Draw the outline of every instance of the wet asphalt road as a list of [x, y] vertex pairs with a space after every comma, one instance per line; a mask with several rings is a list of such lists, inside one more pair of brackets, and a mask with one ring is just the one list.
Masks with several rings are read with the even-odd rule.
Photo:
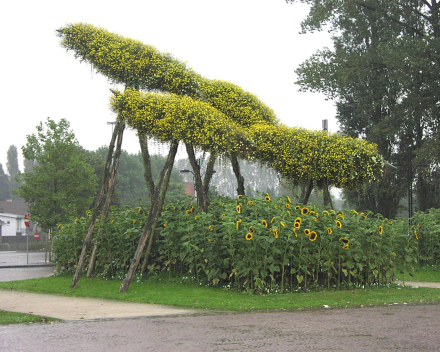
[[165, 317], [65, 322], [51, 324], [15, 325], [0, 327], [0, 350], [10, 352], [57, 351], [104, 351], [108, 352], [133, 351], [154, 351], [158, 352], [173, 351], [301, 351], [369, 352], [378, 351], [425, 351], [434, 352], [440, 350], [440, 305], [430, 306], [396, 306], [386, 307], [285, 312], [232, 314], [214, 314], [195, 316]]
[[[242, 313], [223, 313], [207, 312], [203, 314], [184, 316], [167, 316], [98, 320], [66, 321], [49, 324], [44, 323], [11, 325], [0, 327], [0, 351], [17, 352], [50, 351], [104, 351], [108, 352], [125, 351], [266, 351], [348, 351], [352, 352], [377, 351], [440, 351], [440, 305], [399, 305], [378, 307], [342, 309], [322, 309], [310, 311], [289, 311]], [[14, 280], [51, 275], [54, 267], [33, 268], [23, 267], [10, 269], [0, 268], [0, 281]], [[18, 261], [24, 260], [22, 254], [7, 254], [0, 252], [0, 266], [6, 261], [13, 258]], [[41, 252], [32, 259], [41, 262]]]
[[20, 280], [43, 277], [47, 277], [52, 275], [54, 271], [54, 266], [48, 266], [44, 264], [48, 264], [46, 256], [44, 252], [29, 252], [28, 254], [25, 252], [0, 251], [0, 282]]

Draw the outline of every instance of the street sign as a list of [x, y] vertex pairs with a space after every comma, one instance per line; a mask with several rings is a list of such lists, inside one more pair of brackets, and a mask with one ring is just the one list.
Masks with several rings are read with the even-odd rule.
[[34, 239], [37, 240], [38, 240], [40, 236], [38, 232], [37, 231], [34, 235]]
[[29, 214], [26, 214], [24, 218], [24, 222], [26, 227], [29, 227]]

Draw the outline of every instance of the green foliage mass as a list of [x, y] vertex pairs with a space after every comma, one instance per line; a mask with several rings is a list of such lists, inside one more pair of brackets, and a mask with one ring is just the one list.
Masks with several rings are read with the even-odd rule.
[[[350, 211], [344, 214], [313, 205], [307, 207], [291, 203], [289, 196], [272, 199], [267, 195], [263, 198], [251, 198], [241, 197], [237, 199], [219, 198], [213, 201], [207, 213], [201, 212], [188, 203], [168, 203], [164, 208], [156, 240], [148, 267], [149, 276], [164, 270], [194, 276], [197, 280], [217, 285], [233, 285], [259, 292], [273, 288], [293, 290], [315, 286], [335, 287], [387, 282], [392, 278], [396, 267], [413, 265], [416, 261], [416, 236], [408, 236], [406, 224], [402, 221], [393, 222], [378, 216]], [[147, 215], [144, 207], [139, 206], [134, 208], [112, 209], [107, 220], [98, 224], [97, 230], [103, 228], [105, 235], [101, 240], [95, 273], [100, 276], [120, 278], [127, 270], [138, 242]], [[59, 267], [72, 270], [77, 262], [88, 220], [87, 216], [60, 225], [54, 240], [54, 251]]]
[[96, 178], [91, 167], [85, 162], [85, 158], [75, 138], [73, 132], [69, 131], [70, 124], [62, 118], [58, 124], [49, 118], [45, 124], [41, 122], [37, 128], [37, 134], [28, 135], [26, 144], [22, 149], [25, 158], [35, 160], [36, 164], [32, 171], [23, 173], [20, 178], [25, 182], [17, 190], [17, 194], [29, 203], [29, 211], [32, 215], [32, 220], [36, 222], [44, 229], [54, 228], [59, 223], [69, 216], [84, 213], [91, 205], [96, 185]]

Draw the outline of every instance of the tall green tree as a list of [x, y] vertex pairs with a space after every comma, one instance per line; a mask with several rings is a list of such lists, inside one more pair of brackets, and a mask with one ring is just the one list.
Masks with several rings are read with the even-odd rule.
[[27, 159], [36, 161], [33, 172], [26, 172], [21, 176], [23, 183], [16, 192], [29, 203], [29, 210], [33, 220], [37, 222], [42, 228], [47, 229], [53, 228], [64, 221], [69, 216], [79, 216], [84, 215], [91, 205], [96, 187], [96, 178], [90, 165], [85, 162], [85, 158], [67, 120], [61, 119], [59, 124], [47, 117], [46, 122], [38, 125], [36, 134], [28, 135], [26, 144], [22, 149], [23, 155]]
[[5, 201], [8, 199], [10, 199], [11, 195], [9, 181], [8, 175], [4, 172], [2, 163], [1, 165], [0, 163], [0, 201]]
[[[381, 154], [390, 162], [398, 163], [400, 167], [389, 171], [379, 183], [351, 192], [345, 192], [345, 197], [358, 207], [380, 212], [390, 218], [396, 215], [400, 197], [405, 195], [413, 180], [417, 179], [417, 189], [420, 209], [426, 209], [428, 205], [427, 198], [422, 195], [432, 193], [426, 190], [436, 182], [423, 182], [436, 177], [434, 160], [426, 157], [427, 141], [439, 138], [440, 75], [438, 70], [440, 35], [439, 24], [440, 6], [437, 0], [426, 1], [374, 0], [335, 1], [331, 0], [288, 0], [288, 2], [301, 2], [311, 5], [309, 14], [302, 24], [303, 33], [326, 29], [333, 32], [333, 49], [326, 48], [317, 52], [297, 69], [298, 83], [303, 91], [314, 91], [323, 93], [330, 99], [336, 99], [337, 117], [343, 132], [355, 137], [362, 137], [378, 144]], [[417, 165], [423, 162], [427, 163], [432, 167], [423, 174], [418, 172]], [[423, 161], [416, 155], [425, 155]]]
[[11, 199], [16, 200], [20, 199], [18, 196], [13, 193], [13, 190], [17, 189], [19, 185], [17, 178], [20, 173], [17, 148], [15, 145], [10, 145], [7, 152], [7, 164], [6, 164], [9, 177], [9, 187], [11, 191]]

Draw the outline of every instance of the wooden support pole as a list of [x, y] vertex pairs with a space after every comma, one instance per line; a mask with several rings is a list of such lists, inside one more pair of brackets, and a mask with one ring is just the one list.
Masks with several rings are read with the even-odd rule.
[[109, 177], [110, 169], [112, 162], [113, 154], [116, 138], [120, 129], [120, 122], [117, 121], [109, 146], [105, 168], [103, 178], [101, 182], [101, 187], [96, 199], [89, 226], [88, 231], [85, 238], [81, 253], [76, 269], [71, 286], [71, 288], [76, 288], [86, 257], [88, 248], [89, 248], [97, 218], [102, 204], [103, 199], [107, 189], [108, 181]]
[[[100, 220], [104, 221], [107, 217], [110, 206], [111, 200], [114, 193], [115, 185], [115, 180], [119, 164], [120, 157], [122, 150], [122, 142], [123, 134], [125, 127], [125, 123], [122, 122], [119, 128], [116, 145], [116, 149], [114, 154], [112, 166], [112, 170], [110, 174], [109, 181], [106, 198], [104, 205], [102, 209]], [[92, 275], [95, 267], [96, 257], [97, 250], [99, 246], [100, 237], [102, 236], [102, 229], [96, 237], [89, 263], [88, 268], [87, 274], [87, 278], [90, 278]]]
[[156, 223], [160, 217], [164, 202], [174, 162], [178, 147], [178, 142], [174, 141], [171, 145], [167, 160], [161, 174], [155, 193], [154, 199], [151, 205], [149, 214], [141, 237], [136, 251], [128, 272], [120, 287], [120, 292], [126, 292], [130, 285], [135, 272], [137, 268], [148, 237], [151, 235]]

